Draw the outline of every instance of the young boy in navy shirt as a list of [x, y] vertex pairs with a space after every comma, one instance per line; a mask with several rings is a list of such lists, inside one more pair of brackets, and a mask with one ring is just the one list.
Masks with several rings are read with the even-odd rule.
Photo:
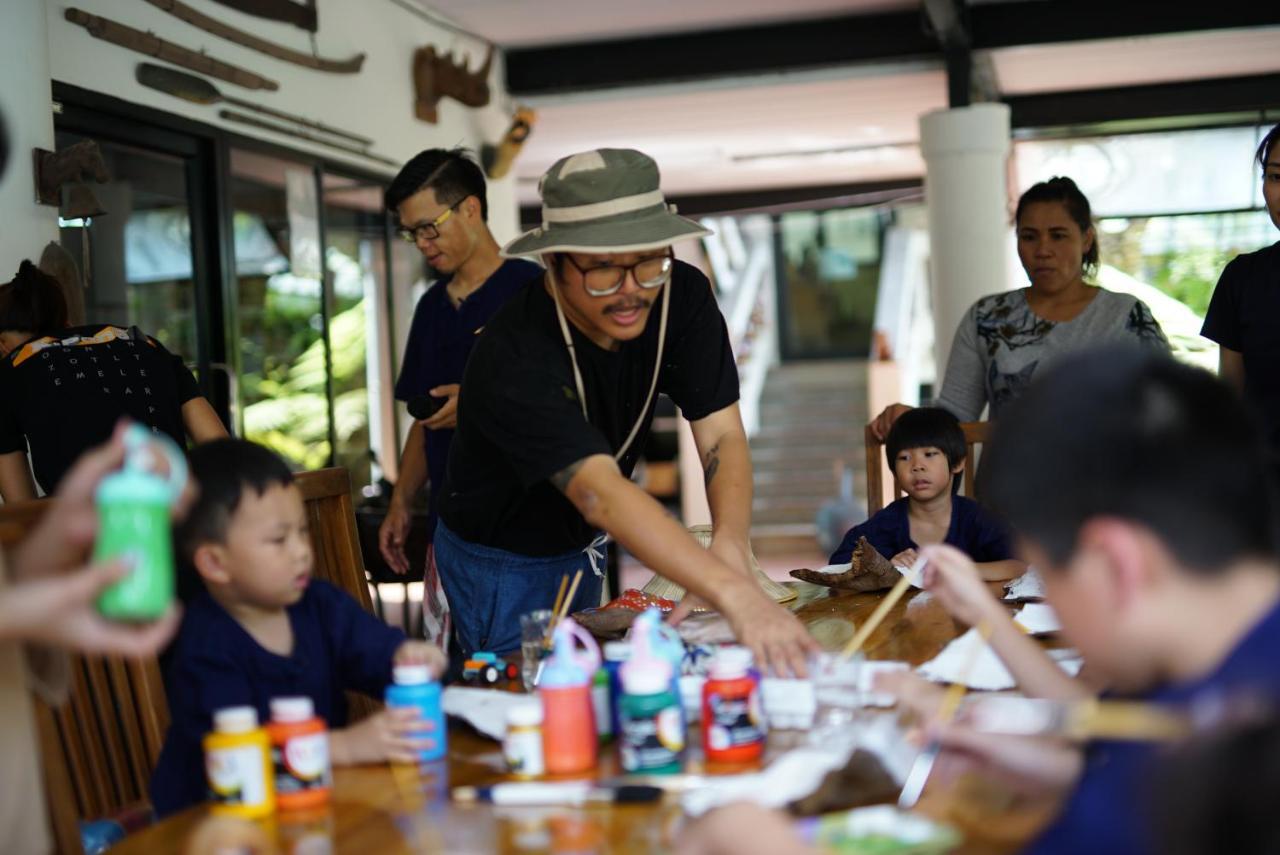
[[366, 612], [351, 596], [326, 582], [312, 579], [313, 557], [303, 499], [286, 464], [270, 450], [247, 441], [227, 439], [200, 446], [190, 454], [191, 471], [201, 490], [195, 506], [174, 534], [183, 569], [179, 586], [187, 603], [179, 633], [160, 661], [172, 720], [151, 784], [152, 803], [161, 817], [203, 800], [207, 794], [201, 740], [211, 729], [215, 709], [251, 704], [265, 724], [272, 697], [307, 696], [330, 729], [330, 755], [334, 765], [414, 759], [431, 741], [411, 735], [429, 728], [411, 709], [387, 709], [350, 726], [344, 692], [351, 689], [379, 699], [390, 681], [393, 664], [426, 664], [439, 676], [446, 662], [443, 652], [430, 644], [411, 640]]
[[1026, 565], [1013, 559], [1013, 551], [1006, 530], [974, 500], [953, 494], [952, 483], [965, 467], [966, 441], [956, 417], [942, 408], [919, 408], [903, 414], [889, 431], [884, 448], [898, 488], [905, 494], [861, 524], [850, 529], [829, 559], [832, 564], [848, 563], [860, 538], [865, 537], [872, 547], [898, 567], [909, 567], [916, 561], [918, 545], [947, 542], [969, 555], [978, 566], [984, 580], [1008, 580], [1024, 573]]

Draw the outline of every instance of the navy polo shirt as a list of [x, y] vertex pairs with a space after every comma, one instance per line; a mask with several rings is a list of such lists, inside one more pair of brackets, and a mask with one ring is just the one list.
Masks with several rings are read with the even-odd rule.
[[151, 783], [151, 800], [160, 817], [204, 800], [207, 791], [201, 739], [212, 729], [212, 713], [228, 706], [249, 705], [257, 708], [260, 724], [269, 721], [271, 698], [301, 695], [312, 699], [315, 711], [333, 730], [347, 726], [346, 690], [356, 691], [380, 699], [391, 680], [392, 659], [406, 636], [365, 611], [349, 594], [323, 581], [312, 579], [300, 601], [287, 608], [294, 639], [293, 653], [285, 657], [266, 650], [205, 591], [187, 605], [178, 634], [160, 661], [171, 721]]
[[[977, 563], [1006, 560], [1014, 557], [1008, 533], [1002, 525], [977, 502], [962, 496], [952, 496], [952, 510], [949, 528], [944, 542], [961, 550]], [[895, 501], [861, 524], [850, 529], [829, 559], [830, 564], [848, 563], [860, 537], [866, 537], [869, 543], [886, 559], [890, 559], [907, 549], [919, 549], [918, 545], [911, 539], [908, 515], [909, 497], [904, 497]]]
[[[1035, 855], [1140, 855], [1157, 852], [1152, 830], [1160, 818], [1153, 815], [1149, 801], [1152, 779], [1159, 774], [1160, 750], [1149, 743], [1094, 741], [1087, 746], [1084, 773], [1057, 818], [1026, 851]], [[1280, 604], [1276, 604], [1240, 641], [1230, 654], [1210, 673], [1192, 682], [1157, 689], [1138, 699], [1183, 707], [1194, 703], [1212, 703], [1246, 693], [1264, 702], [1280, 700], [1280, 669], [1276, 665], [1276, 651], [1280, 649]], [[1188, 625], [1188, 634], [1197, 630]]]
[[[456, 308], [449, 298], [446, 287], [451, 277], [437, 281], [420, 299], [415, 310], [395, 391], [395, 399], [406, 402], [440, 385], [461, 383], [465, 366], [478, 334], [507, 299], [544, 273], [540, 266], [527, 260], [508, 259], [479, 288], [470, 294]], [[425, 449], [429, 480], [429, 537], [434, 533], [439, 493], [443, 486], [451, 441], [455, 432], [451, 429], [425, 430]]]

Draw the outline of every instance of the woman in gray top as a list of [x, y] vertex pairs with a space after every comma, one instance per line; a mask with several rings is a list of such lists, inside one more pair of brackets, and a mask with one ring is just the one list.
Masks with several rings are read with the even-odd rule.
[[[1167, 350], [1168, 342], [1147, 306], [1133, 296], [1111, 292], [1085, 282], [1086, 274], [1092, 276], [1098, 268], [1098, 251], [1089, 202], [1070, 178], [1056, 177], [1032, 186], [1020, 199], [1015, 214], [1018, 255], [1030, 281], [1030, 287], [980, 298], [968, 311], [957, 329], [940, 394], [934, 402], [964, 421], [976, 421], [990, 404], [990, 419], [998, 419], [1002, 408], [1021, 395], [1039, 368], [1066, 353], [1097, 345], [1126, 341]], [[911, 407], [893, 403], [873, 421], [873, 429], [882, 439], [899, 416]]]

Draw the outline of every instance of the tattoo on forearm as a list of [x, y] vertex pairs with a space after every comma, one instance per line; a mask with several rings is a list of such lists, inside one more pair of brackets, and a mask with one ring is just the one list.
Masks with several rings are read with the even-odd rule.
[[573, 463], [551, 476], [550, 481], [557, 489], [563, 493], [567, 493], [568, 487], [571, 482], [586, 460], [584, 459]]
[[718, 469], [720, 461], [719, 454], [720, 443], [718, 441], [710, 450], [707, 454], [704, 463], [704, 477], [705, 485], [709, 487]]

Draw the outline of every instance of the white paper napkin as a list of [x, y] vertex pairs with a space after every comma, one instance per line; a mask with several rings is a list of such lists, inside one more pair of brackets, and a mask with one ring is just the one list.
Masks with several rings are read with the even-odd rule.
[[1043, 581], [1035, 567], [1028, 567], [1025, 573], [1020, 577], [1006, 584], [1006, 593], [1004, 599], [1008, 601], [1036, 601], [1044, 599], [1045, 593]]
[[1014, 620], [1033, 635], [1040, 635], [1053, 633], [1061, 631], [1060, 621], [1051, 606], [1046, 603], [1028, 603], [1014, 615]]
[[500, 742], [505, 736], [507, 713], [511, 707], [531, 703], [535, 699], [530, 695], [493, 689], [457, 686], [448, 686], [443, 690], [442, 700], [444, 712], [448, 715], [463, 719], [483, 734]]
[[[933, 659], [921, 665], [916, 671], [924, 678], [938, 682], [964, 682], [969, 689], [997, 691], [1014, 688], [1016, 684], [1011, 674], [989, 645], [985, 643], [974, 628], [951, 642]], [[1052, 650], [1048, 653], [1067, 673], [1073, 676], [1079, 671], [1082, 663], [1078, 653], [1073, 650]], [[973, 660], [974, 666], [965, 679], [964, 671]], [[973, 651], [975, 644], [982, 648], [974, 660]]]

